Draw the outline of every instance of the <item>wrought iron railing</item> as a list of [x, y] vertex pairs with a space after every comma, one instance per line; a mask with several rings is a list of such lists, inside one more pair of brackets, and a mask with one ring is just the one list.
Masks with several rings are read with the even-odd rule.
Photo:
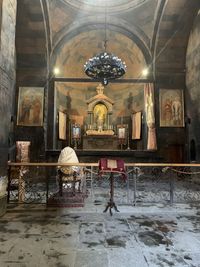
[[[126, 163], [127, 179], [123, 180], [120, 175], [114, 175], [114, 196], [115, 200], [118, 204], [136, 205], [142, 203], [155, 203], [168, 204], [192, 202], [196, 202], [200, 201], [200, 164], [182, 164], [160, 163]], [[70, 166], [75, 165], [83, 168], [82, 187], [82, 194], [91, 198], [95, 205], [106, 202], [109, 197], [109, 175], [103, 175], [99, 176], [98, 171], [98, 163], [59, 164], [57, 163], [18, 163], [8, 162], [8, 201], [18, 203], [39, 203], [50, 204], [52, 198], [58, 193], [58, 166]], [[59, 195], [56, 196], [59, 200]], [[62, 197], [60, 201], [62, 202]]]

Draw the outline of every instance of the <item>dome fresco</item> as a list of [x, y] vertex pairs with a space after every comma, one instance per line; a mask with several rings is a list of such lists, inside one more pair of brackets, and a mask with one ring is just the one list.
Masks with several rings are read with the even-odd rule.
[[[61, 71], [60, 75], [63, 77], [86, 77], [83, 66], [88, 59], [96, 55], [96, 54], [104, 51], [103, 45], [104, 31], [100, 30], [92, 30], [90, 31], [84, 32], [78, 35], [64, 44], [57, 55], [56, 59], [55, 64]], [[141, 76], [142, 70], [146, 67], [146, 63], [143, 55], [141, 51], [138, 47], [132, 40], [125, 36], [119, 33], [112, 31], [108, 31], [108, 37], [109, 35], [107, 46], [107, 52], [110, 52], [116, 55], [120, 58], [126, 63], [127, 67], [127, 71], [124, 78], [137, 78]], [[126, 49], [123, 48], [126, 47]]]

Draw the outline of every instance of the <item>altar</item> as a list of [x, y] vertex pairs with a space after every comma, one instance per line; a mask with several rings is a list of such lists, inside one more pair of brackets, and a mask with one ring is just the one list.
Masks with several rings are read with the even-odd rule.
[[88, 111], [88, 124], [85, 125], [85, 131], [82, 137], [83, 149], [91, 150], [96, 149], [98, 150], [103, 149], [118, 149], [118, 142], [117, 137], [113, 129], [112, 118], [113, 106], [114, 102], [104, 94], [104, 88], [101, 83], [97, 87], [97, 95], [94, 96], [87, 101]]
[[86, 135], [114, 135], [112, 119], [113, 107], [114, 102], [108, 97], [104, 94], [104, 88], [102, 84], [97, 85], [97, 94], [89, 99], [87, 101], [88, 111], [87, 109], [88, 117], [88, 122], [85, 126], [85, 130]]
[[113, 106], [114, 102], [104, 94], [104, 87], [100, 83], [97, 88], [97, 95], [94, 96], [87, 101], [88, 109], [88, 123], [85, 127], [85, 132], [82, 138], [83, 140], [83, 149], [92, 150], [115, 150], [119, 149], [119, 144], [117, 135], [114, 131], [114, 126], [112, 120]]
[[119, 145], [117, 136], [115, 135], [86, 135], [84, 136], [83, 137], [83, 149], [92, 150], [115, 150], [119, 149]]

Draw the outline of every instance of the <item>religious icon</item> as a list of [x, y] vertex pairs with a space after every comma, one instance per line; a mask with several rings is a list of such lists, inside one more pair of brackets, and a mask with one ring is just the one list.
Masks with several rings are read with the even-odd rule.
[[126, 135], [127, 131], [126, 129], [126, 125], [117, 125], [117, 133], [118, 139], [126, 139]]
[[119, 124], [121, 125], [117, 125], [117, 132], [118, 142], [122, 151], [123, 147], [123, 146], [127, 144], [128, 138], [128, 125], [124, 124]]
[[75, 139], [80, 139], [81, 137], [81, 129], [79, 125], [76, 124], [72, 126], [72, 138]]
[[160, 126], [163, 127], [184, 127], [184, 117], [183, 98], [183, 92], [182, 90], [174, 89], [166, 90], [168, 89], [161, 89], [160, 92]]
[[26, 126], [42, 126], [43, 124], [43, 104], [44, 92], [44, 88], [38, 87], [20, 87], [19, 89], [18, 104], [17, 125]]
[[71, 141], [74, 146], [74, 149], [77, 149], [79, 144], [80, 144], [81, 140], [81, 129], [80, 125], [75, 123], [75, 124], [72, 125], [71, 132]]
[[107, 113], [108, 112], [106, 106], [102, 103], [97, 103], [99, 104], [95, 105], [93, 112], [94, 112], [94, 119], [96, 123], [97, 127], [97, 129], [99, 132], [103, 131], [103, 127], [106, 121]]
[[74, 127], [73, 130], [73, 138], [80, 138], [80, 128], [76, 127]]
[[124, 139], [125, 137], [125, 128], [119, 128], [118, 131], [118, 136], [120, 139]]

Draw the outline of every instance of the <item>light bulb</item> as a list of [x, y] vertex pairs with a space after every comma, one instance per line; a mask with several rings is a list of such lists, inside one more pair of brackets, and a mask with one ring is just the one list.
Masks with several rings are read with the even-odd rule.
[[58, 75], [60, 72], [59, 68], [57, 67], [55, 67], [53, 71], [54, 75]]
[[147, 68], [142, 71], [142, 76], [146, 77], [149, 73], [149, 70]]

